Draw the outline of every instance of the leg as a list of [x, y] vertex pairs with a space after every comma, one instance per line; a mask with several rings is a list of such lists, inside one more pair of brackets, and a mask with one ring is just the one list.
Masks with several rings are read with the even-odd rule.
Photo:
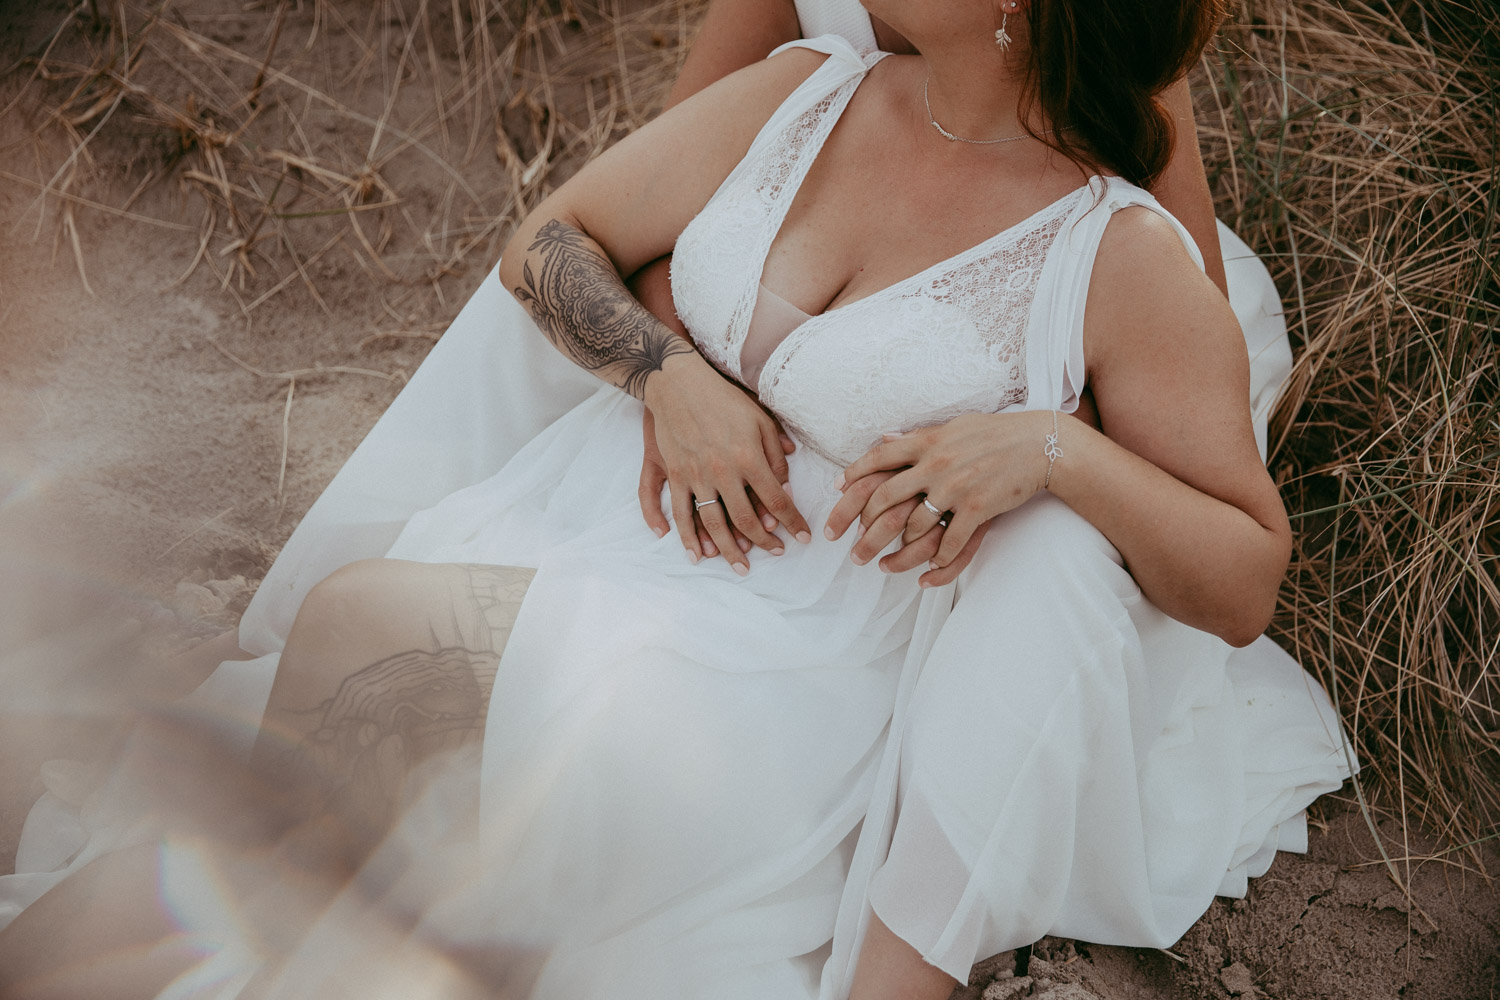
[[[1119, 886], [1136, 904], [1140, 887], [1130, 884], [1138, 851], [1124, 822], [1136, 791], [1132, 706], [1154, 686], [1144, 673], [1134, 613], [1151, 614], [1112, 546], [1094, 528], [1056, 499], [1042, 496], [997, 521], [959, 587], [957, 602], [917, 681], [903, 730], [898, 816], [889, 855], [870, 885], [870, 904], [877, 919], [925, 961], [962, 980], [977, 959], [1026, 944], [1053, 930], [1062, 915], [1087, 911], [1092, 895]], [[1122, 857], [1120, 878], [1098, 872], [1115, 856]]]
[[176, 928], [157, 900], [157, 870], [155, 846], [145, 845], [112, 853], [89, 864], [23, 911], [0, 935], [0, 996], [8, 1000], [66, 1000], [79, 997], [151, 998], [199, 957], [175, 937]]
[[[288, 641], [251, 767], [225, 757], [211, 736], [158, 719], [143, 730], [132, 749], [136, 770], [155, 777], [143, 788], [162, 800], [142, 809], [208, 856], [232, 898], [273, 955], [295, 949], [299, 935], [336, 894], [392, 820], [415, 768], [474, 746], [481, 736], [493, 675], [533, 571], [506, 567], [437, 565], [374, 560], [341, 569], [309, 592]], [[37, 901], [0, 934], [0, 997], [34, 1000], [84, 996], [121, 1000], [150, 997], [201, 959], [161, 896], [158, 843], [107, 854], [71, 876]]]
[[872, 914], [863, 940], [850, 994], [850, 1000], [945, 1000], [960, 983], [951, 976], [926, 962], [917, 950], [890, 930], [878, 917]]
[[350, 823], [358, 840], [378, 837], [391, 820], [412, 770], [437, 756], [474, 747], [480, 741], [494, 673], [534, 570], [522, 568], [368, 560], [346, 566], [313, 588], [299, 611], [284, 651], [256, 750], [257, 763], [311, 793]]

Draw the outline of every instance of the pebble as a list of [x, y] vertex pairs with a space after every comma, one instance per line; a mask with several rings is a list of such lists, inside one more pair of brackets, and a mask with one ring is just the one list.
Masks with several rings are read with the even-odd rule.
[[984, 990], [981, 1000], [1011, 1000], [1029, 995], [1033, 982], [1031, 976], [1020, 976], [997, 980]]
[[1233, 996], [1247, 995], [1255, 996], [1254, 978], [1249, 969], [1241, 963], [1236, 962], [1220, 971], [1219, 976], [1224, 987]]

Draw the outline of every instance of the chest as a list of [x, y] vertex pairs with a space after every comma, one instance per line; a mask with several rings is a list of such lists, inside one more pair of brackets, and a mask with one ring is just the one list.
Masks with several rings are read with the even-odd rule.
[[1076, 178], [1045, 169], [1046, 149], [1030, 139], [1009, 148], [955, 148], [927, 133], [922, 122], [907, 122], [905, 128], [892, 129], [893, 102], [883, 99], [878, 88], [867, 83], [855, 96], [810, 165], [778, 221], [764, 259], [761, 281], [811, 316], [858, 301], [957, 256], [1030, 217], [1078, 186]]

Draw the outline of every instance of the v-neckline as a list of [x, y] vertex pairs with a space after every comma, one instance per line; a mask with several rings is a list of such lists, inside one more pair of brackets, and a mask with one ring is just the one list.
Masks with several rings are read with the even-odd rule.
[[[818, 320], [924, 278], [941, 268], [949, 267], [969, 255], [988, 248], [999, 240], [1047, 216], [1064, 202], [1090, 190], [1095, 178], [1091, 175], [1082, 185], [1065, 193], [1021, 220], [998, 231], [980, 242], [940, 260], [905, 278], [898, 280], [850, 301], [844, 302], [815, 314], [806, 314], [808, 319], [783, 339], [783, 344], [804, 327]], [[817, 138], [815, 147], [802, 155], [810, 155], [805, 168], [797, 172], [796, 185], [789, 198], [779, 200], [779, 214], [774, 223], [774, 231], [756, 270], [753, 296], [745, 313], [747, 325], [753, 315], [763, 287], [798, 310], [803, 311], [783, 295], [765, 285], [765, 268], [787, 218], [799, 195], [806, 178], [857, 92], [875, 66], [891, 53], [879, 52], [858, 78], [847, 99], [837, 108], [833, 124]], [[779, 354], [780, 344], [770, 355]]]

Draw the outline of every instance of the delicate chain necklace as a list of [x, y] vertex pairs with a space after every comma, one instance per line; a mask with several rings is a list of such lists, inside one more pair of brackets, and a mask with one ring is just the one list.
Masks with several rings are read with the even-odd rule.
[[1037, 138], [1051, 134], [1054, 130], [1050, 129], [1036, 134], [1026, 133], [994, 139], [978, 140], [961, 137], [950, 132], [937, 122], [931, 110], [928, 92], [930, 81], [930, 76], [924, 83], [923, 97], [930, 124], [946, 139], [952, 142], [961, 142], [970, 144], [981, 145], [1004, 143], [1029, 138]]

